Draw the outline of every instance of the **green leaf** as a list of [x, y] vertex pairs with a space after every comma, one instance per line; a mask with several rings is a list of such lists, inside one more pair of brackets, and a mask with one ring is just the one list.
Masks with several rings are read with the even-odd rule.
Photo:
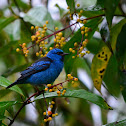
[[74, 0], [66, 0], [67, 4], [70, 8], [70, 12], [73, 13], [74, 13], [75, 9], [75, 4]]
[[111, 29], [112, 21], [116, 8], [120, 0], [105, 0], [104, 2], [105, 12], [106, 18], [108, 23], [109, 29]]
[[12, 16], [8, 18], [7, 18], [4, 20], [0, 22], [0, 31], [5, 27], [12, 22], [18, 18], [16, 16]]
[[96, 5], [98, 6], [102, 6], [100, 7], [104, 8], [104, 0], [97, 0], [97, 1]]
[[125, 126], [126, 124], [126, 118], [125, 120], [119, 121], [118, 121], [104, 125], [105, 126]]
[[88, 43], [86, 47], [89, 51], [90, 50], [91, 53], [96, 54], [98, 53], [99, 49], [99, 45], [101, 41], [100, 39], [96, 38], [91, 38], [89, 43]]
[[5, 32], [8, 33], [10, 40], [11, 41], [15, 41], [20, 39], [20, 20], [18, 19], [14, 21], [7, 25], [4, 29]]
[[12, 74], [18, 72], [22, 71], [31, 65], [31, 63], [27, 63], [27, 64], [20, 65], [12, 67], [6, 71], [6, 72], [2, 74], [2, 76], [7, 77]]
[[107, 21], [106, 22], [105, 18], [101, 24], [100, 33], [103, 41], [105, 42], [109, 42], [110, 40], [110, 34], [108, 26]]
[[113, 52], [116, 48], [117, 38], [119, 34], [120, 33], [122, 28], [125, 23], [126, 25], [126, 19], [125, 18], [123, 19], [118, 23], [112, 27], [110, 35], [111, 37], [111, 45]]
[[86, 17], [92, 17], [104, 14], [104, 13], [103, 9], [96, 6], [95, 7], [93, 6], [94, 7], [83, 8], [85, 9], [82, 8], [75, 11], [80, 12], [80, 10], [84, 10], [83, 11], [82, 15]]
[[18, 103], [20, 102], [16, 101], [2, 101], [4, 102], [0, 102], [0, 110], [4, 111], [13, 105], [17, 104]]
[[126, 100], [126, 36], [125, 38], [126, 32], [126, 24], [124, 24], [121, 31], [118, 36], [117, 40], [116, 49], [116, 56], [118, 63], [119, 71], [120, 79], [119, 77], [120, 81], [122, 88], [122, 92], [125, 102]]
[[[82, 36], [80, 28], [74, 35], [66, 44], [63, 48], [64, 52], [69, 52], [69, 48], [74, 48], [74, 43], [77, 42], [78, 42], [79, 45], [81, 42]], [[98, 27], [99, 24], [102, 20], [102, 18], [95, 18], [97, 19], [93, 19], [84, 25], [86, 26], [84, 27], [88, 27], [92, 29], [91, 32], [88, 33], [88, 35], [87, 39], [90, 40], [92, 37], [94, 33]], [[71, 53], [72, 54], [70, 54], [67, 56], [65, 56], [65, 65], [64, 65], [66, 73], [69, 74], [67, 73], [71, 73], [73, 66], [74, 65], [70, 63], [74, 63], [75, 59], [72, 59], [72, 55], [75, 55]], [[84, 38], [85, 40], [85, 37]]]
[[113, 95], [115, 96], [119, 96], [120, 92], [120, 86], [118, 72], [118, 65], [115, 55], [112, 55], [110, 58], [110, 59], [107, 66], [103, 80], [105, 83], [109, 92]]
[[57, 4], [55, 5], [59, 10], [61, 19], [64, 15], [65, 10], [62, 8]]
[[[58, 96], [57, 93], [58, 92], [44, 93], [44, 97], [46, 98], [55, 97], [68, 97], [77, 98], [81, 98], [89, 101], [101, 107], [101, 108], [108, 109], [112, 109], [105, 101], [103, 98], [95, 94], [89, 92], [83, 89], [75, 90], [70, 90], [68, 88], [64, 96], [60, 95], [62, 96]], [[44, 98], [43, 97], [43, 95], [39, 95], [39, 96], [34, 99], [36, 100]]]
[[23, 43], [29, 43], [31, 40], [31, 34], [32, 36], [31, 28], [31, 24], [29, 22], [25, 22], [21, 20], [21, 35], [20, 42]]
[[46, 26], [53, 30], [54, 28], [53, 20], [50, 14], [47, 10], [45, 6], [38, 6], [36, 7], [35, 7], [29, 10], [24, 17], [23, 16], [24, 21], [29, 22], [34, 25], [37, 26], [44, 26], [42, 25], [46, 23], [44, 22], [48, 20], [49, 22], [50, 23]]
[[0, 115], [0, 120], [2, 120], [6, 118], [6, 116]]
[[[10, 41], [9, 43], [5, 45], [0, 48], [0, 57], [2, 57], [10, 53], [10, 47], [18, 45], [18, 41]], [[5, 50], [6, 50], [6, 51], [5, 52]], [[16, 51], [15, 50], [15, 52], [16, 52]]]
[[[10, 81], [5, 78], [1, 76], [0, 77], [0, 85], [4, 87], [6, 87], [10, 85], [12, 83]], [[24, 95], [21, 89], [16, 85], [10, 88], [10, 90], [12, 90], [22, 95]]]

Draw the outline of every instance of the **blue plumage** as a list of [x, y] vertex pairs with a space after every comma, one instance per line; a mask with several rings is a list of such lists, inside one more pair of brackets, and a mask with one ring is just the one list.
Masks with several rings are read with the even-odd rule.
[[39, 59], [40, 60], [38, 60], [25, 70], [21, 72], [21, 77], [16, 80], [16, 81], [7, 87], [8, 88], [9, 88], [17, 84], [24, 84], [29, 83], [33, 85], [37, 85], [35, 86], [42, 84], [48, 84], [54, 82], [55, 80], [58, 76], [62, 70], [62, 69], [64, 65], [63, 61], [64, 59], [64, 55], [67, 55], [67, 53], [65, 53], [60, 49], [59, 49], [56, 48], [52, 50], [48, 52], [47, 56]]

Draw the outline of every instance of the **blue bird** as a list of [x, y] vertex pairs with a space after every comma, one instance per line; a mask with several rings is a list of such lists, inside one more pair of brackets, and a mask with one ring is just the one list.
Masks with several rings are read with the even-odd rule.
[[55, 48], [55, 49], [52, 50], [48, 52], [47, 56], [39, 59], [40, 60], [38, 60], [25, 70], [21, 72], [21, 74], [20, 78], [19, 78], [13, 83], [7, 87], [5, 88], [9, 88], [17, 84], [25, 84], [29, 83], [35, 86], [37, 86], [43, 84], [49, 84], [55, 81], [55, 80], [58, 76], [62, 70], [64, 65], [63, 60], [64, 60], [64, 56], [68, 54], [69, 53], [65, 53], [60, 49]]

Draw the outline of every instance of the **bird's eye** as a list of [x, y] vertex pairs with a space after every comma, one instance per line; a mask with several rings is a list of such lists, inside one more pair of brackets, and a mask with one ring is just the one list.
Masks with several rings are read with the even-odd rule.
[[57, 52], [58, 56], [59, 55], [63, 54], [63, 52]]

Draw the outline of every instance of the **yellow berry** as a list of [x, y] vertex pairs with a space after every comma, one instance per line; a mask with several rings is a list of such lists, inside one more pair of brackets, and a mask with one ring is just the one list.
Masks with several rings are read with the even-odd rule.
[[45, 35], [43, 34], [41, 34], [42, 39]]
[[83, 50], [83, 47], [80, 47], [80, 50]]
[[46, 31], [44, 30], [42, 32], [44, 35]]
[[88, 44], [88, 39], [86, 39], [85, 40]]
[[84, 23], [81, 21], [80, 19], [80, 23]]
[[83, 10], [80, 10], [80, 13], [83, 13]]
[[80, 19], [77, 19], [77, 22], [80, 22]]
[[61, 92], [59, 91], [57, 91], [57, 94], [61, 94]]
[[38, 29], [40, 27], [36, 26], [35, 25], [35, 29]]
[[43, 112], [43, 115], [46, 115], [46, 112]]
[[52, 113], [52, 117], [55, 117], [57, 115], [53, 114]]
[[77, 7], [80, 7], [80, 4], [77, 4]]
[[53, 108], [53, 105], [50, 105], [50, 108]]
[[46, 21], [46, 24], [48, 24], [48, 21]]
[[74, 81], [70, 82], [73, 84], [74, 84]]
[[41, 54], [40, 57], [43, 57], [43, 54]]
[[51, 84], [47, 84], [47, 87], [51, 87]]
[[52, 92], [54, 90], [50, 89], [49, 88], [49, 92]]
[[45, 119], [44, 118], [44, 122], [47, 122], [49, 120]]
[[60, 37], [62, 37], [63, 33], [61, 32], [59, 32], [58, 35]]
[[36, 56], [39, 56], [39, 54], [40, 53], [36, 52]]
[[58, 30], [58, 27], [55, 27], [55, 30]]
[[52, 117], [48, 117], [48, 121], [51, 121], [52, 119]]
[[64, 88], [63, 93], [66, 93], [66, 90]]
[[58, 113], [54, 114], [57, 116], [58, 116]]
[[67, 77], [71, 77], [71, 74], [67, 74]]
[[25, 54], [25, 58], [26, 57], [29, 55]]
[[81, 30], [84, 30], [85, 28], [85, 26], [83, 26], [82, 25]]
[[78, 78], [74, 78], [74, 81], [78, 81]]
[[54, 42], [57, 42], [57, 39], [55, 37]]
[[91, 51], [87, 51], [85, 52], [89, 54], [90, 52]]
[[26, 43], [24, 43], [23, 42], [22, 47], [25, 47], [26, 45]]
[[32, 41], [35, 41], [36, 37], [37, 36], [32, 35], [34, 36], [31, 36]]
[[64, 41], [65, 39], [65, 37], [61, 37], [61, 40]]
[[85, 32], [83, 31], [81, 31], [82, 36]]
[[59, 46], [59, 44], [54, 45], [56, 46], [57, 49]]
[[88, 33], [85, 33], [86, 38], [88, 35]]
[[56, 36], [56, 39], [60, 39], [60, 37], [58, 36]]
[[71, 48], [69, 48], [69, 50], [71, 53], [73, 49]]
[[75, 53], [75, 50], [72, 50], [72, 53]]
[[48, 44], [48, 42], [45, 42], [45, 44]]
[[29, 50], [26, 50], [26, 53], [29, 53]]
[[70, 78], [72, 81], [73, 77], [73, 76], [71, 76]]
[[34, 28], [34, 26], [31, 26], [31, 30], [35, 29]]
[[74, 44], [75, 47], [78, 45], [76, 41]]
[[44, 24], [43, 27], [46, 27], [46, 24]]
[[82, 42], [84, 43], [82, 43], [84, 47], [85, 47], [87, 43], [84, 41]]
[[73, 60], [75, 57], [76, 56], [72, 56]]
[[44, 27], [44, 30], [47, 30], [47, 27]]
[[53, 101], [51, 101], [51, 104], [55, 104], [55, 102]]
[[84, 24], [88, 21], [84, 19], [83, 21], [83, 25]]
[[54, 48], [51, 47], [48, 49], [52, 50]]
[[58, 94], [58, 96], [61, 96], [61, 94]]
[[64, 96], [64, 93], [61, 94]]
[[41, 37], [38, 37], [38, 40], [41, 40]]
[[48, 111], [48, 115], [51, 115], [53, 113], [50, 111]]
[[85, 54], [86, 53], [80, 53], [81, 55], [82, 58]]
[[17, 47], [16, 52], [19, 52], [21, 50], [18, 48]]
[[49, 88], [45, 88], [45, 91], [49, 90], [47, 89]]

